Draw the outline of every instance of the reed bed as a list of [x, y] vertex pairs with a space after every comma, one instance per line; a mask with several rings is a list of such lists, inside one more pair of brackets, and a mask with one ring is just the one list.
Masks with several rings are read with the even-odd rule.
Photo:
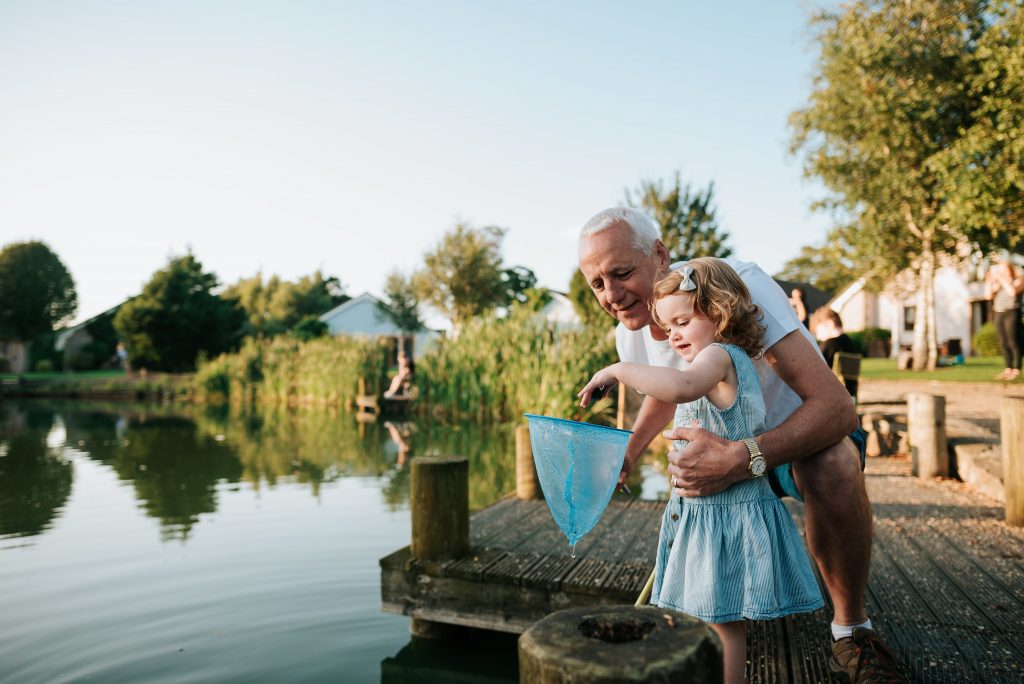
[[[616, 361], [612, 327], [560, 330], [525, 307], [506, 317], [482, 316], [465, 324], [457, 337], [442, 338], [418, 360], [414, 384], [418, 393], [415, 412], [445, 422], [472, 421], [483, 425], [519, 421], [525, 412], [607, 422], [611, 400], [606, 397], [581, 411], [575, 394], [597, 369]], [[362, 378], [366, 381], [366, 392], [379, 395], [386, 385], [391, 354], [387, 345], [359, 338], [321, 338], [304, 342], [293, 339], [248, 340], [239, 351], [200, 362], [194, 381], [194, 397], [209, 403], [336, 406], [348, 410]]]
[[576, 394], [595, 371], [616, 360], [613, 328], [589, 328], [578, 330], [561, 330], [532, 312], [522, 309], [507, 317], [480, 317], [464, 325], [458, 337], [443, 339], [419, 361], [415, 381], [419, 391], [418, 408], [450, 421], [471, 420], [482, 423], [518, 421], [525, 412], [564, 417], [575, 417], [606, 422], [610, 399], [603, 399], [584, 410], [579, 409]]
[[280, 337], [269, 340], [247, 340], [239, 351], [200, 362], [195, 378], [195, 395], [199, 400], [212, 403], [225, 402], [234, 404], [307, 405], [338, 406], [347, 410], [358, 389], [360, 379], [365, 380], [367, 392], [378, 392], [385, 381], [390, 359], [387, 345], [365, 339], [348, 337], [324, 338], [306, 341]]

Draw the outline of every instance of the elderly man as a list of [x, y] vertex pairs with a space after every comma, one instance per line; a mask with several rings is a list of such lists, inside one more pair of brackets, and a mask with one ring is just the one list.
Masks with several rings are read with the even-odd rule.
[[[812, 337], [796, 317], [783, 291], [755, 264], [729, 260], [738, 272], [763, 313], [765, 357], [756, 363], [767, 408], [767, 432], [754, 436], [750, 447], [742, 441], [728, 441], [698, 428], [676, 428], [664, 434], [672, 440], [688, 440], [685, 449], [668, 453], [670, 475], [680, 496], [703, 496], [722, 490], [738, 481], [768, 473], [774, 492], [804, 501], [808, 548], [817, 562], [834, 605], [832, 670], [854, 682], [902, 681], [898, 663], [872, 629], [863, 604], [872, 544], [872, 516], [862, 476], [863, 453], [849, 436], [858, 426], [857, 414], [848, 394], [823, 362]], [[687, 364], [668, 346], [666, 334], [653, 322], [649, 308], [654, 280], [669, 269], [669, 256], [656, 225], [646, 214], [631, 208], [611, 208], [598, 213], [582, 229], [579, 242], [579, 267], [603, 308], [619, 321], [615, 340], [622, 361], [681, 368]], [[655, 435], [671, 421], [676, 407], [646, 396], [638, 415], [620, 481], [626, 479]]]

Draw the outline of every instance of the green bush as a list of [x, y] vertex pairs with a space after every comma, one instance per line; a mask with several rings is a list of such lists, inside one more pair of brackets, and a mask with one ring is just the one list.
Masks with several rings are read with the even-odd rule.
[[0, 356], [0, 373], [11, 373], [11, 365], [9, 359], [1, 355]]
[[1001, 352], [994, 322], [987, 322], [977, 330], [972, 339], [972, 347], [975, 354], [981, 356], [998, 356]]
[[863, 330], [850, 332], [846, 334], [859, 346], [861, 355], [868, 356], [873, 347], [882, 347], [883, 352], [876, 352], [876, 355], [885, 356], [884, 350], [888, 349], [888, 344], [891, 337], [891, 331], [887, 329], [878, 327], [870, 327]]
[[74, 371], [81, 371], [92, 370], [96, 368], [96, 360], [94, 354], [83, 349], [71, 357], [69, 361], [70, 369]]
[[53, 372], [54, 366], [52, 360], [48, 359], [42, 359], [37, 361], [35, 365], [35, 372], [46, 373]]

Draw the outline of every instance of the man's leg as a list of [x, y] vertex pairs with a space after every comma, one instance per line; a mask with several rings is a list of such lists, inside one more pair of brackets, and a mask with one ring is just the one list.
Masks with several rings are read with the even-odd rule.
[[869, 571], [872, 540], [872, 513], [866, 492], [858, 449], [848, 437], [839, 443], [819, 453], [792, 464], [793, 478], [803, 498], [808, 548], [818, 565], [834, 606], [834, 621], [841, 625], [862, 624], [867, 618], [864, 603], [864, 593]]

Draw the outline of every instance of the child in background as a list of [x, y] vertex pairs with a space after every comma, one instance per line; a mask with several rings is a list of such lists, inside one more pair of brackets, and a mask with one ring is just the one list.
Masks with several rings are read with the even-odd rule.
[[[767, 620], [822, 608], [823, 600], [802, 541], [789, 512], [772, 491], [765, 474], [764, 458], [751, 458], [751, 477], [715, 494], [702, 497], [680, 497], [674, 488], [663, 517], [651, 603], [693, 615], [710, 624], [724, 645], [725, 682], [743, 682], [746, 659], [746, 619]], [[675, 425], [701, 427], [729, 440], [749, 440], [764, 431], [766, 411], [756, 371], [750, 358], [759, 355], [763, 328], [746, 287], [736, 272], [720, 259], [696, 258], [654, 284], [653, 319], [669, 334], [669, 342], [689, 365], [685, 371], [620, 362], [599, 371], [579, 393], [585, 407], [596, 389], [620, 382], [662, 401], [678, 404]]]

